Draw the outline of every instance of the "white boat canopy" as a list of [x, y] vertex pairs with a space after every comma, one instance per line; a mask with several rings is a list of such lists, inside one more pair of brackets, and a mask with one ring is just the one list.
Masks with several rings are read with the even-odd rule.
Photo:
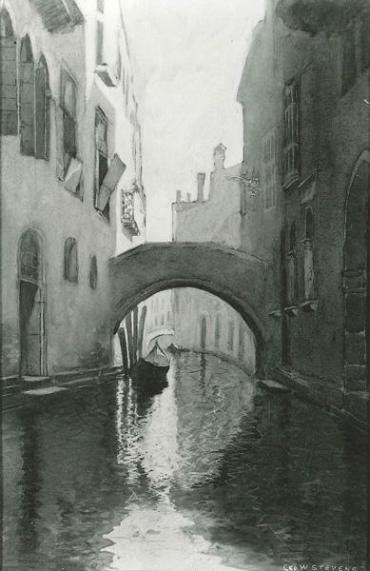
[[169, 328], [163, 328], [161, 329], [157, 329], [148, 335], [148, 342], [150, 342], [157, 338], [158, 337], [166, 335], [170, 335], [174, 336], [175, 334], [174, 330]]

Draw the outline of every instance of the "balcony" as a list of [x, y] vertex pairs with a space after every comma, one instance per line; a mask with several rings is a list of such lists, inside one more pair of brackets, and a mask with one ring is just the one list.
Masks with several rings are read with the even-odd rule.
[[135, 206], [134, 193], [131, 191], [122, 191], [121, 200], [121, 220], [123, 228], [131, 234], [131, 236], [135, 236], [140, 235], [140, 230], [138, 225], [135, 219]]
[[278, 0], [276, 8], [276, 13], [283, 21], [286, 26], [291, 29], [303, 31], [313, 35], [323, 31], [330, 32], [338, 32], [345, 28], [351, 18], [362, 16], [360, 15], [365, 12], [367, 0]]
[[31, 0], [38, 11], [42, 19], [45, 26], [50, 33], [59, 32], [68, 32], [75, 26], [83, 23], [84, 18], [75, 0]]

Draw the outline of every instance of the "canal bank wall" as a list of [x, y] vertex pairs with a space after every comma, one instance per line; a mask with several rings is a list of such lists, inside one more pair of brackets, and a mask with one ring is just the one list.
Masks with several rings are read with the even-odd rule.
[[49, 398], [59, 398], [61, 391], [89, 386], [95, 383], [105, 382], [115, 378], [122, 371], [122, 367], [112, 366], [110, 367], [104, 367], [63, 372], [50, 377], [44, 377], [22, 378], [18, 376], [10, 376], [3, 379], [1, 387], [1, 400], [2, 410], [5, 410], [21, 406], [31, 399], [35, 400], [44, 401]]

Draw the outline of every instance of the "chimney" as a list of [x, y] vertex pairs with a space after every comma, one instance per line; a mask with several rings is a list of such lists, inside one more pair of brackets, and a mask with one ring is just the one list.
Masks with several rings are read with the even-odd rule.
[[176, 201], [177, 203], [181, 202], [181, 190], [177, 190], [176, 193]]
[[198, 173], [197, 176], [197, 201], [199, 202], [203, 202], [204, 200], [204, 187], [206, 174], [204, 173]]
[[215, 170], [225, 169], [224, 168], [225, 155], [226, 147], [221, 143], [215, 147], [213, 155], [214, 159], [214, 164]]

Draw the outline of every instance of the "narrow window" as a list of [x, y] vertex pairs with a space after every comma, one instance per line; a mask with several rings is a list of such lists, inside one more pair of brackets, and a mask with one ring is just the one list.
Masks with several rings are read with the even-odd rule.
[[65, 279], [71, 282], [78, 282], [78, 256], [77, 243], [76, 239], [70, 237], [65, 241], [64, 248], [64, 279]]
[[103, 21], [99, 20], [97, 20], [96, 41], [96, 64], [98, 65], [103, 63], [103, 52], [104, 32], [104, 25]]
[[314, 236], [314, 228], [313, 213], [311, 208], [307, 208], [305, 215], [305, 229], [304, 252], [304, 290], [305, 300], [312, 300], [315, 296], [315, 287], [314, 264], [313, 244]]
[[244, 358], [245, 347], [244, 330], [243, 325], [241, 322], [239, 325], [239, 338], [238, 357], [240, 361], [241, 359], [241, 362]]
[[97, 10], [102, 13], [104, 13], [104, 0], [97, 0]]
[[247, 212], [247, 191], [246, 184], [241, 181], [240, 186], [240, 212], [241, 216], [246, 216]]
[[21, 153], [27, 155], [34, 155], [35, 151], [34, 132], [35, 119], [34, 110], [34, 93], [35, 89], [34, 62], [30, 40], [28, 36], [22, 39], [20, 55], [20, 137]]
[[229, 323], [228, 338], [228, 349], [229, 351], [233, 351], [234, 347], [234, 321], [230, 321]]
[[284, 169], [285, 185], [288, 186], [297, 179], [300, 173], [300, 152], [299, 129], [299, 107], [300, 91], [298, 82], [294, 81], [285, 86], [284, 95]]
[[356, 60], [355, 37], [355, 30], [354, 26], [349, 26], [345, 31], [343, 35], [342, 46], [342, 94], [345, 94], [354, 84], [356, 80]]
[[94, 290], [97, 288], [98, 271], [97, 264], [97, 259], [95, 255], [90, 258], [89, 283], [90, 287], [90, 288]]
[[[108, 158], [107, 135], [107, 120], [105, 114], [99, 109], [97, 108], [95, 118], [95, 173], [94, 196], [94, 205], [98, 210], [98, 202], [99, 194], [104, 178], [108, 171]], [[109, 220], [109, 200], [101, 213]]]
[[263, 141], [263, 174], [264, 196], [264, 208], [267, 210], [274, 207], [276, 204], [276, 159], [275, 136], [275, 130], [271, 130], [266, 136]]
[[218, 315], [216, 315], [215, 326], [215, 348], [218, 349], [219, 349], [220, 345], [220, 316]]
[[69, 75], [64, 72], [63, 71], [62, 78], [61, 111], [61, 138], [62, 146], [60, 150], [62, 155], [59, 159], [61, 162], [62, 174], [62, 178], [64, 178], [70, 164], [71, 160], [77, 156], [77, 115], [76, 110], [77, 96], [75, 83]]
[[0, 101], [0, 135], [18, 135], [17, 90], [16, 39], [14, 35], [12, 24], [8, 13], [4, 8], [0, 12], [0, 59], [1, 81], [2, 87]]
[[36, 157], [44, 159], [48, 158], [49, 150], [49, 86], [47, 65], [45, 59], [41, 57], [36, 70], [35, 82], [36, 110]]
[[289, 241], [288, 264], [288, 273], [287, 271], [288, 279], [288, 301], [290, 305], [294, 305], [296, 301], [297, 295], [297, 278], [296, 255], [296, 229], [294, 221], [290, 228]]

